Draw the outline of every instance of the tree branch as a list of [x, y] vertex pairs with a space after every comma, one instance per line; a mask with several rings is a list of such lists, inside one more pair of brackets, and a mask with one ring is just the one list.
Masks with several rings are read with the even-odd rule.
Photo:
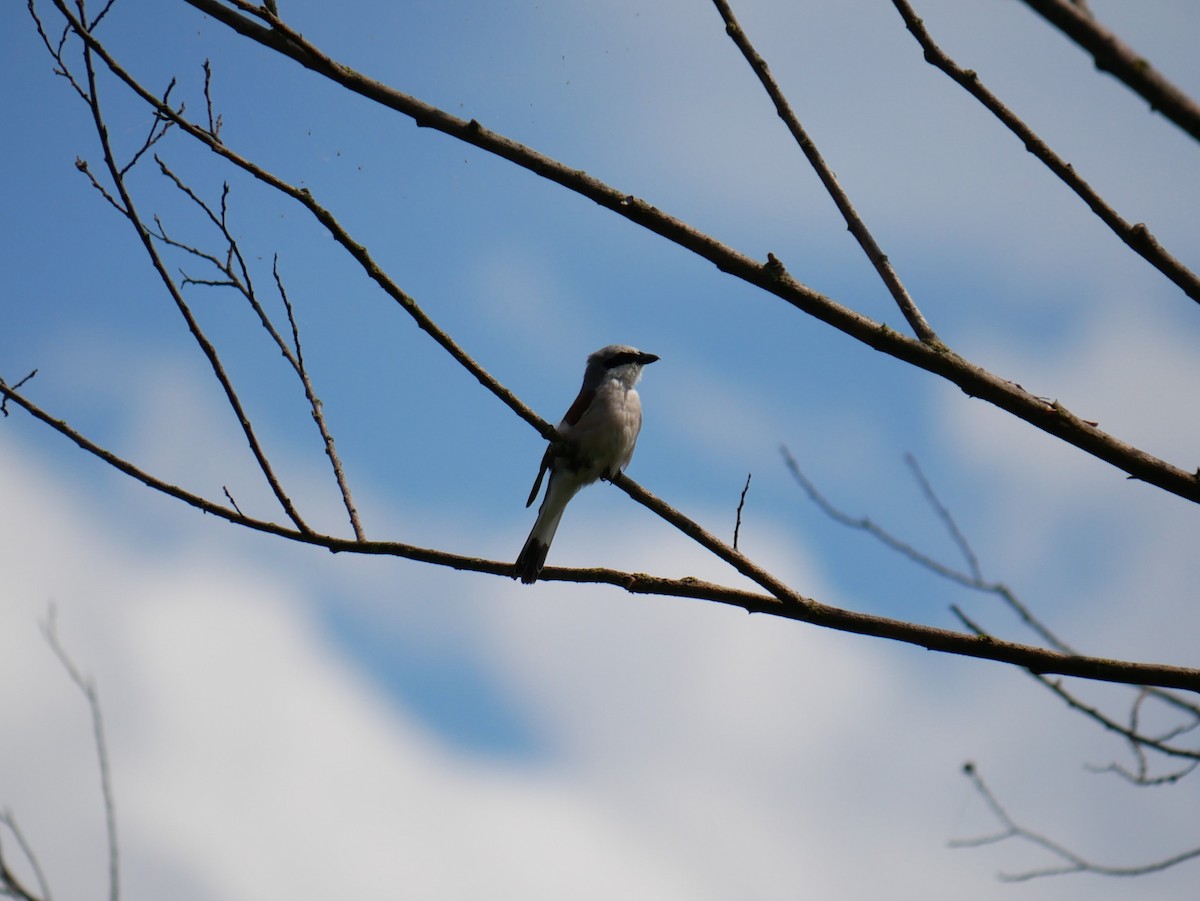
[[43, 626], [43, 633], [47, 642], [72, 681], [83, 695], [88, 704], [93, 727], [93, 734], [98, 763], [102, 796], [105, 815], [109, 865], [109, 901], [118, 901], [120, 893], [120, 863], [114, 796], [105, 730], [100, 702], [94, 683], [82, 674], [62, 646], [57, 633], [55, 610], [52, 605]]
[[14, 838], [20, 850], [33, 872], [41, 894], [37, 895], [14, 874], [5, 857], [0, 842], [0, 896], [14, 898], [20, 901], [50, 901], [51, 897], [45, 877], [37, 857], [21, 831], [12, 812], [7, 810], [0, 811], [0, 827], [7, 828]]
[[[163, 175], [201, 210], [220, 234], [226, 246], [224, 260], [193, 246], [169, 238], [156, 216], [159, 227], [158, 239], [203, 260], [213, 266], [223, 277], [218, 281], [185, 278], [184, 284], [230, 287], [243, 297], [268, 335], [300, 382], [332, 468], [342, 501], [357, 539], [366, 537], [331, 433], [325, 420], [322, 403], [317, 395], [304, 363], [299, 333], [292, 306], [278, 269], [278, 258], [273, 261], [272, 274], [289, 322], [292, 342], [291, 346], [273, 323], [259, 299], [254, 287], [249, 268], [238, 242], [230, 230], [228, 220], [228, 184], [222, 190], [219, 214], [173, 172], [162, 159], [156, 156], [156, 160]], [[205, 65], [205, 92], [209, 93], [211, 69]], [[210, 121], [212, 121], [211, 97], [208, 103]]]
[[1100, 24], [1085, 5], [1064, 0], [1023, 0], [1028, 6], [1056, 27], [1093, 57], [1097, 69], [1113, 75], [1148, 101], [1152, 110], [1160, 112], [1195, 139], [1200, 141], [1200, 106], [1186, 94], [1163, 76], [1144, 58], [1108, 29]]
[[1000, 880], [1006, 882], [1023, 882], [1042, 877], [1087, 872], [1101, 875], [1132, 877], [1161, 871], [1200, 856], [1200, 846], [1149, 864], [1121, 867], [1094, 863], [1054, 841], [1017, 823], [990, 791], [974, 764], [968, 763], [963, 766], [963, 771], [1001, 826], [998, 832], [971, 839], [952, 840], [948, 845], [953, 848], [972, 848], [1017, 839], [1047, 851], [1063, 863], [1058, 865], [1014, 873], [1002, 872], [997, 875]]

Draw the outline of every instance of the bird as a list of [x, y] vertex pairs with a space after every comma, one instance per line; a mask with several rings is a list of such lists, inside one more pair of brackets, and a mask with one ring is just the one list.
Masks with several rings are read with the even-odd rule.
[[580, 392], [557, 427], [560, 441], [551, 443], [544, 455], [526, 506], [530, 507], [539, 493], [543, 479], [549, 471], [548, 486], [533, 527], [514, 565], [513, 576], [530, 585], [537, 580], [567, 504], [584, 487], [602, 478], [610, 479], [629, 464], [642, 423], [641, 402], [635, 386], [641, 378], [643, 367], [658, 360], [657, 356], [627, 345], [613, 344], [599, 349], [588, 357]]

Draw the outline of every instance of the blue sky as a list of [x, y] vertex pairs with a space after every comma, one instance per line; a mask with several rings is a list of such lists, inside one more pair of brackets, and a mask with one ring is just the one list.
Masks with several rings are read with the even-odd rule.
[[[381, 884], [463, 898], [502, 884], [521, 897], [795, 897], [797, 885], [821, 897], [1122, 897], [1128, 886], [1090, 879], [1001, 887], [992, 874], [1042, 862], [1023, 848], [949, 852], [944, 843], [990, 825], [957, 768], [975, 758], [1016, 814], [1084, 851], [1123, 863], [1197, 844], [1194, 785], [1149, 798], [1082, 770], [1122, 752], [1015, 672], [690, 602], [628, 597], [612, 589], [522, 585], [400, 561], [336, 556], [248, 534], [147, 493], [16, 412], [0, 425], [0, 523], [5, 551], [0, 670], [7, 733], [0, 745], [0, 789], [69, 895], [103, 865], [85, 716], [36, 631], [53, 599], [65, 641], [100, 685], [109, 721], [130, 897], [311, 897], [326, 889], [376, 898]], [[778, 452], [783, 443], [832, 500], [953, 561], [953, 550], [902, 464], [912, 452], [975, 543], [988, 576], [1007, 581], [1065, 637], [1095, 654], [1194, 664], [1197, 513], [926, 375], [872, 352], [583, 199], [339, 90], [177, 3], [119, 0], [103, 34], [151, 87], [179, 77], [178, 95], [197, 113], [206, 57], [228, 144], [316, 195], [441, 326], [545, 418], [555, 422], [574, 396], [587, 353], [617, 340], [660, 354], [641, 386], [646, 422], [630, 475], [726, 538], [746, 474], [753, 472], [741, 547], [806, 593], [836, 605], [951, 627], [956, 602], [1001, 634], [1028, 639], [989, 599], [965, 596], [821, 517], [790, 480]], [[1122, 246], [989, 116], [925, 62], [889, 3], [763, 3], [735, 7], [801, 117], [934, 327], [959, 352], [1185, 468], [1198, 459], [1196, 306]], [[315, 3], [287, 0], [283, 14], [330, 55], [402, 90], [515, 138], [661, 207], [758, 259], [773, 251], [801, 281], [897, 328], [902, 321], [707, 3]], [[278, 518], [204, 363], [125, 225], [74, 170], [77, 155], [100, 165], [84, 108], [56, 76], [22, 8], [1, 12], [8, 183], [0, 230], [7, 256], [0, 375], [10, 382], [37, 367], [30, 396], [118, 453], [214, 498], [227, 486], [246, 511]], [[346, 260], [306, 213], [174, 136], [155, 149], [210, 201], [229, 181], [231, 221], [264, 291], [277, 253], [315, 380], [370, 536], [513, 559], [533, 518], [523, 506], [543, 442], [467, 376]], [[920, 2], [928, 28], [1106, 196], [1196, 270], [1196, 146], [1018, 4]], [[187, 295], [221, 351], [289, 487], [319, 528], [349, 534], [302, 397], [237, 297], [194, 287]], [[738, 581], [619, 493], [601, 484], [572, 503], [551, 560]], [[1200, 94], [1199, 15], [1189, 3], [1093, 3], [1094, 11], [1193, 96]], [[202, 220], [149, 164], [132, 178], [143, 210], [159, 212], [174, 237], [211, 242]], [[128, 149], [147, 128], [146, 114], [109, 84], [112, 134]], [[1164, 896], [1195, 880], [1181, 868], [1144, 883]]]

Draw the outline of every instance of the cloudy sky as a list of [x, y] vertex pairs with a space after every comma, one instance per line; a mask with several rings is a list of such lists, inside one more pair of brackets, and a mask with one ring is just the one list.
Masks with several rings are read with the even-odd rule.
[[[124, 898], [266, 898], [1126, 898], [1130, 883], [1085, 876], [1005, 886], [995, 876], [1050, 862], [1028, 846], [946, 847], [997, 826], [959, 770], [971, 759], [1019, 820], [1106, 864], [1133, 865], [1200, 845], [1195, 782], [1141, 791], [1086, 768], [1126, 759], [1123, 748], [1016, 671], [693, 602], [455, 573], [401, 560], [336, 556], [238, 530], [137, 486], [16, 410], [0, 423], [0, 797], [38, 851], [57, 898], [95, 897], [107, 868], [88, 710], [38, 631], [53, 604], [62, 641], [103, 698], [121, 841]], [[1065, 639], [1095, 655], [1196, 665], [1197, 510], [1056, 442], [939, 380], [872, 352], [587, 201], [333, 87], [176, 1], [119, 0], [101, 30], [137, 77], [201, 112], [204, 58], [227, 144], [315, 195], [462, 347], [551, 422], [572, 400], [588, 352], [616, 341], [660, 354], [641, 386], [646, 422], [630, 475], [716, 533], [729, 538], [748, 472], [741, 548], [806, 594], [842, 607], [953, 627], [952, 603], [1006, 638], [1034, 640], [989, 597], [967, 595], [822, 517], [788, 476], [778, 448], [784, 444], [828, 497], [951, 564], [961, 563], [902, 461], [913, 453], [974, 544], [987, 577], [1005, 581]], [[1197, 306], [1128, 251], [987, 114], [926, 63], [889, 2], [755, 2], [734, 7], [816, 141], [934, 327], [961, 353], [1185, 469], [1200, 459]], [[707, 2], [331, 4], [281, 0], [283, 15], [336, 59], [463, 118], [472, 118], [660, 207], [759, 260], [773, 251], [799, 280], [897, 329], [903, 323]], [[74, 168], [77, 156], [101, 164], [87, 110], [57, 76], [21, 3], [0, 10], [6, 173], [0, 376], [11, 383], [36, 367], [29, 396], [116, 453], [217, 501], [226, 487], [246, 512], [281, 521], [205, 363], [124, 223]], [[533, 518], [524, 505], [543, 442], [452, 362], [356, 269], [304, 212], [174, 135], [154, 150], [212, 203], [228, 181], [230, 223], [266, 294], [275, 254], [369, 536], [512, 560]], [[928, 27], [1109, 200], [1196, 270], [1197, 146], [1016, 2], [916, 0]], [[192, 286], [187, 295], [222, 355], [292, 495], [318, 529], [350, 534], [302, 395], [245, 307], [231, 292]], [[550, 560], [740, 582], [612, 487], [598, 485], [571, 505]], [[1200, 11], [1190, 2], [1091, 2], [1093, 10], [1193, 96], [1200, 95]], [[214, 232], [147, 159], [130, 176], [140, 207], [181, 240], [216, 248]], [[104, 80], [113, 141], [131, 153], [150, 127], [145, 110]], [[1179, 896], [1195, 884], [1195, 863], [1140, 882], [1146, 896]], [[1127, 693], [1081, 688], [1120, 712]], [[200, 278], [203, 266], [176, 254], [170, 264]]]

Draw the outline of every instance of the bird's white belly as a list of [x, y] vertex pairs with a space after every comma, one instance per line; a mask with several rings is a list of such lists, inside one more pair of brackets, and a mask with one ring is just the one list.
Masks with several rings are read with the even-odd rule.
[[590, 464], [579, 470], [579, 475], [589, 482], [623, 469], [631, 458], [641, 425], [640, 398], [635, 390], [614, 381], [598, 390], [591, 407], [572, 429], [572, 436], [580, 452], [580, 462]]

